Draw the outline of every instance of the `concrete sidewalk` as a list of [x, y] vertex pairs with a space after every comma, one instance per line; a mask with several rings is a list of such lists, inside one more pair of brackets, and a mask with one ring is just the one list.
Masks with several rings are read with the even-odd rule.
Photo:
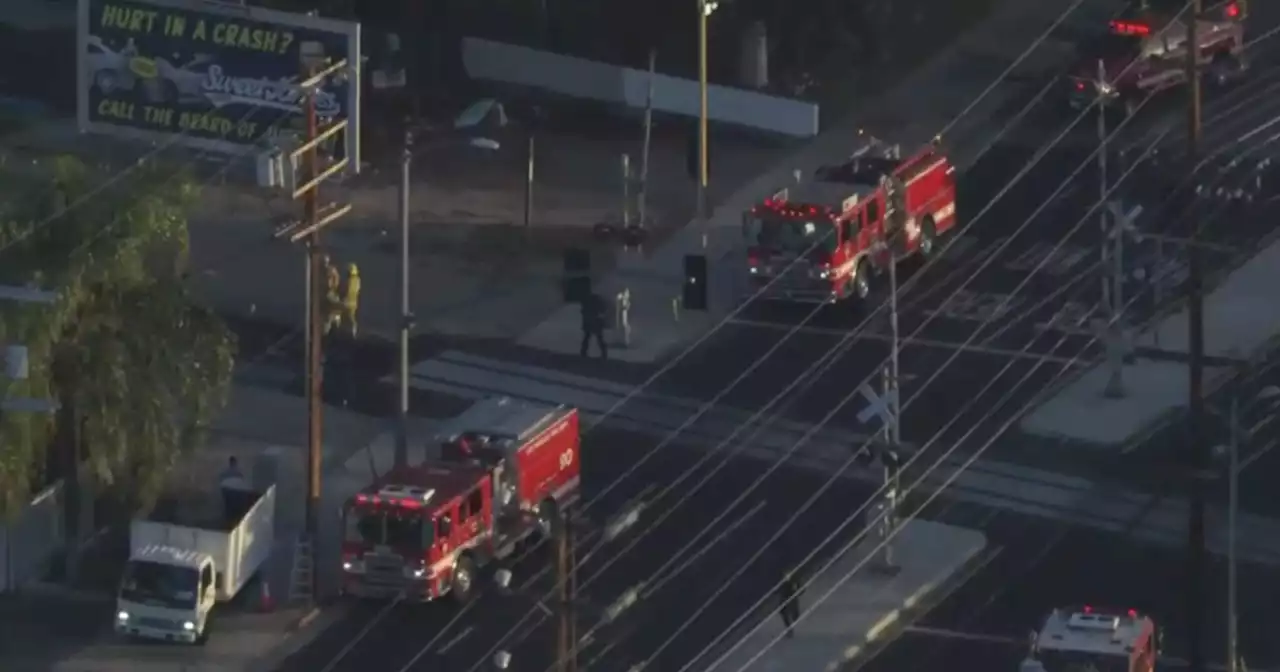
[[[1020, 428], [1027, 434], [1106, 447], [1121, 447], [1142, 436], [1168, 414], [1184, 407], [1189, 401], [1189, 365], [1183, 361], [1160, 361], [1139, 357], [1123, 369], [1125, 396], [1110, 399], [1104, 393], [1111, 372], [1105, 360], [1059, 389], [1022, 420]], [[1280, 312], [1275, 309], [1274, 289], [1280, 282], [1280, 241], [1272, 243], [1227, 276], [1204, 300], [1205, 355], [1242, 364], [1263, 353], [1280, 335]], [[1189, 353], [1189, 310], [1185, 308], [1164, 318], [1137, 336], [1136, 347], [1157, 347], [1164, 352]], [[1206, 389], [1213, 389], [1232, 375], [1235, 366], [1206, 366], [1205, 379]]]
[[946, 593], [966, 580], [972, 570], [986, 558], [987, 539], [981, 532], [924, 520], [911, 520], [906, 523], [893, 541], [897, 571], [889, 575], [875, 566], [879, 558], [872, 557], [877, 545], [870, 536], [805, 580], [809, 582], [800, 599], [802, 614], [791, 639], [786, 638], [780, 618], [772, 616], [728, 641], [741, 640], [718, 660], [702, 661], [702, 672], [834, 672], [853, 660], [867, 656], [945, 597]]
[[[793, 179], [793, 170], [810, 172], [819, 166], [844, 160], [858, 144], [862, 128], [907, 148], [924, 143], [955, 119], [946, 139], [951, 157], [962, 171], [1000, 127], [990, 120], [1004, 116], [999, 112], [1022, 93], [1022, 81], [1053, 71], [1072, 57], [1074, 48], [1063, 39], [1045, 39], [1000, 85], [970, 110], [969, 105], [1072, 3], [1067, 0], [1034, 3], [1005, 3], [988, 19], [883, 95], [863, 102], [852, 117], [821, 133], [817, 138], [725, 199], [706, 224], [690, 223], [649, 257], [622, 258], [615, 273], [596, 282], [595, 292], [611, 300], [623, 289], [631, 290], [632, 345], [610, 353], [620, 361], [657, 362], [680, 345], [697, 338], [740, 304], [745, 285], [741, 213], [762, 198]], [[560, 353], [577, 352], [580, 318], [578, 306], [565, 305], [520, 338], [519, 344]], [[686, 254], [703, 254], [708, 258], [709, 312], [673, 312], [673, 303], [679, 295], [683, 281], [683, 259]], [[1097, 30], [1118, 4], [1110, 0], [1089, 0], [1073, 14], [1079, 24]]]
[[[56, 621], [82, 619], [79, 638], [65, 639], [66, 629], [43, 623], [20, 647], [8, 645], [0, 656], [0, 668], [17, 670], [40, 669], [56, 672], [173, 672], [218, 672], [238, 670], [267, 672], [342, 615], [342, 609], [317, 610], [309, 603], [289, 604], [294, 542], [303, 529], [305, 492], [305, 400], [253, 387], [236, 386], [227, 409], [216, 423], [209, 446], [180, 466], [174, 476], [174, 488], [206, 489], [231, 455], [238, 457], [247, 473], [263, 460], [274, 463], [277, 475], [277, 512], [275, 549], [263, 576], [279, 608], [261, 614], [258, 587], [251, 583], [235, 602], [220, 607], [207, 644], [201, 647], [128, 642], [111, 631], [114, 595], [43, 592], [37, 586], [21, 596]], [[325, 408], [325, 468], [322, 533], [316, 550], [322, 600], [337, 591], [339, 527], [334, 516], [342, 501], [369, 482], [371, 465], [384, 471], [391, 458], [393, 442], [384, 421], [338, 409]], [[384, 455], [370, 462], [370, 455]]]

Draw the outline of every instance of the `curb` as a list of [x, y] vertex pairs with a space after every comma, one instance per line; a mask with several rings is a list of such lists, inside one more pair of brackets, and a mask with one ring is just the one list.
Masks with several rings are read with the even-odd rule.
[[310, 644], [340, 618], [344, 615], [346, 610], [340, 607], [323, 608], [319, 607], [312, 607], [289, 625], [279, 642], [266, 653], [249, 662], [242, 667], [243, 672], [274, 672], [290, 657]]
[[905, 629], [923, 617], [934, 607], [938, 605], [988, 565], [1003, 551], [1003, 547], [984, 547], [979, 549], [954, 572], [943, 580], [923, 586], [916, 594], [906, 600], [903, 606], [887, 614], [867, 631], [862, 642], [846, 649], [841, 660], [828, 664], [826, 672], [855, 672], [881, 652]]

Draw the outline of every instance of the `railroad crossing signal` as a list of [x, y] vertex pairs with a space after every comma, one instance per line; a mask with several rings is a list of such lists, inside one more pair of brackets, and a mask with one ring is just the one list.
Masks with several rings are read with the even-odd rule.
[[893, 409], [897, 402], [898, 393], [896, 389], [888, 391], [885, 395], [878, 394], [868, 384], [864, 383], [857, 389], [867, 402], [867, 406], [857, 414], [857, 418], [861, 423], [865, 424], [877, 417], [887, 428], [893, 424]]

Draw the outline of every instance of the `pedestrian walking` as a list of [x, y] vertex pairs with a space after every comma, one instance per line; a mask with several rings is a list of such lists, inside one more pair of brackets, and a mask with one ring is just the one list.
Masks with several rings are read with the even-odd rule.
[[803, 591], [794, 568], [785, 571], [783, 578], [778, 588], [780, 604], [779, 612], [784, 624], [786, 637], [791, 639], [794, 635], [793, 628], [801, 616], [800, 598]]
[[604, 300], [598, 294], [590, 294], [582, 301], [582, 336], [580, 348], [580, 354], [584, 357], [588, 356], [590, 342], [594, 339], [598, 347], [602, 361], [607, 359], [607, 348], [603, 335], [606, 321]]

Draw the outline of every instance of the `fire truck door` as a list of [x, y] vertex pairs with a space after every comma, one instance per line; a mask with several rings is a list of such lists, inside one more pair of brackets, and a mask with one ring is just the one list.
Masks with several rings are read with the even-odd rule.
[[483, 524], [484, 514], [484, 498], [481, 490], [477, 488], [470, 493], [463, 505], [461, 520], [463, 530], [462, 539], [474, 539], [480, 532]]

